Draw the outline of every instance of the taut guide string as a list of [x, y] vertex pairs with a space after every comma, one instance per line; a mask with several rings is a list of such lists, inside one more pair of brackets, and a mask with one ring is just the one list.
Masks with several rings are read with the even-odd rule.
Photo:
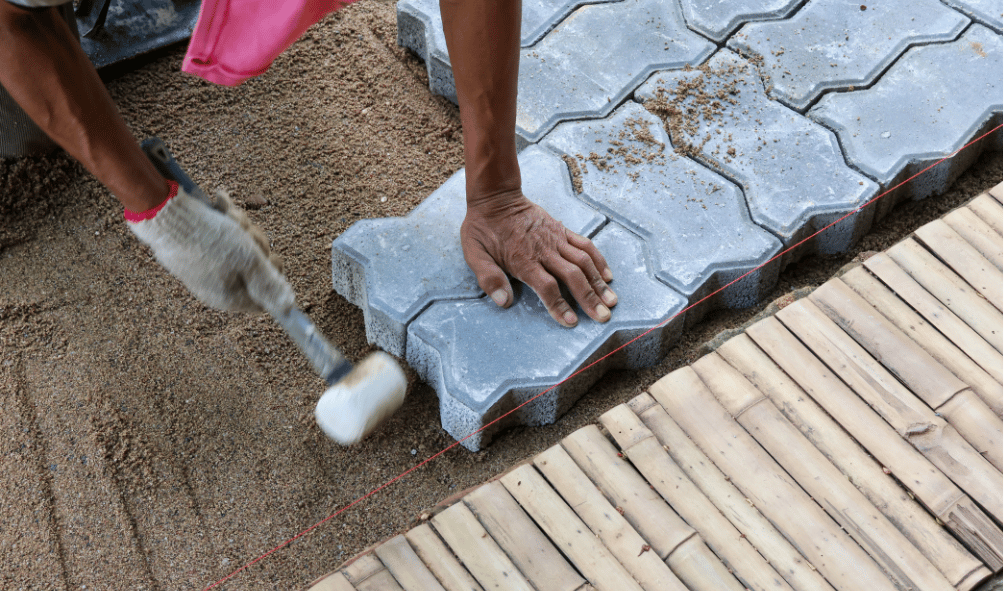
[[324, 524], [451, 450], [473, 436], [508, 416], [569, 380], [599, 363], [672, 320], [793, 250], [831, 227], [852, 216], [921, 175], [953, 157], [1002, 128], [1004, 124], [1000, 124], [949, 155], [939, 160], [861, 205], [845, 215], [782, 251], [770, 259], [710, 293], [699, 300], [600, 358], [577, 371], [564, 380], [545, 390], [463, 438], [457, 441], [355, 500], [313, 525], [235, 570], [225, 577], [206, 587], [203, 591], [208, 591], [224, 583], [243, 571], [263, 560]]

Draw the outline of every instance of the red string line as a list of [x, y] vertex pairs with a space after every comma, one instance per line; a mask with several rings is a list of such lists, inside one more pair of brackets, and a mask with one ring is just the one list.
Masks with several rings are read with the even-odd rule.
[[940, 164], [954, 157], [966, 149], [1002, 128], [1004, 124], [1000, 124], [957, 150], [883, 192], [848, 213], [780, 252], [775, 256], [722, 286], [588, 365], [581, 368], [563, 380], [536, 395], [466, 436], [450, 445], [376, 488], [351, 502], [322, 520], [283, 542], [204, 589], [208, 591], [224, 583], [243, 571], [263, 560], [324, 524], [427, 464], [530, 403], [599, 363], [681, 315], [800, 246], [830, 228], [855, 214]]

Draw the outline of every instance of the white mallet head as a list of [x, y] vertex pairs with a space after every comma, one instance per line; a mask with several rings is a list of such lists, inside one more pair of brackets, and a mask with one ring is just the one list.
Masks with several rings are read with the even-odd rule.
[[343, 378], [327, 390], [317, 403], [315, 414], [319, 426], [328, 436], [344, 446], [356, 443], [365, 437], [402, 405], [405, 397], [407, 383], [403, 372], [394, 358], [383, 352], [376, 352], [365, 359]]

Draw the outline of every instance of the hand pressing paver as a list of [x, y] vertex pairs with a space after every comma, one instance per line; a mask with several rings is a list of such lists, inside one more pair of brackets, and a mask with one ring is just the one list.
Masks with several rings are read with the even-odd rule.
[[[807, 115], [836, 131], [849, 163], [888, 188], [946, 157], [1000, 123], [1004, 109], [1002, 75], [1002, 37], [980, 25], [973, 25], [955, 42], [910, 49], [871, 89], [826, 95]], [[918, 199], [942, 192], [980, 154], [980, 146], [973, 146], [905, 184], [892, 199], [912, 198]], [[987, 138], [985, 144], [1000, 146], [1000, 131]]]
[[[546, 137], [540, 144], [564, 155], [579, 172], [576, 176], [582, 190], [581, 197], [644, 239], [658, 278], [689, 298], [693, 302], [771, 258], [781, 250], [781, 242], [750, 220], [741, 192], [730, 182], [690, 159], [676, 154], [659, 119], [634, 102], [629, 102], [604, 120], [563, 123]], [[775, 284], [779, 264], [774, 261], [724, 290], [715, 303], [733, 307], [749, 306], [760, 300]], [[687, 317], [699, 317], [708, 306], [703, 306]]]
[[[367, 339], [392, 354], [403, 357], [405, 353], [406, 326], [419, 312], [435, 300], [446, 299], [477, 298], [483, 294], [464, 260], [458, 234], [466, 212], [465, 175], [463, 170], [453, 176], [406, 217], [358, 221], [332, 243], [333, 283], [336, 291], [364, 310]], [[523, 152], [519, 159], [526, 196], [543, 207], [568, 228], [589, 237], [605, 222], [606, 218], [574, 197], [567, 167], [558, 157], [539, 148], [531, 147]]]
[[[397, 5], [398, 44], [413, 51], [426, 62], [430, 83], [430, 90], [435, 94], [443, 95], [456, 103], [456, 95], [438, 0], [400, 0]], [[530, 47], [575, 9], [584, 4], [595, 4], [620, 0], [524, 0], [522, 4], [521, 47]]]
[[776, 22], [747, 24], [729, 40], [728, 46], [753, 59], [760, 65], [770, 95], [802, 113], [828, 90], [846, 90], [869, 85], [912, 44], [953, 40], [969, 22], [962, 14], [949, 8], [937, 0], [888, 0], [860, 3], [844, 0], [812, 0], [790, 19]]
[[[521, 147], [537, 142], [557, 123], [564, 120], [603, 117], [622, 102], [654, 71], [700, 64], [714, 51], [715, 46], [687, 29], [678, 3], [661, 0], [622, 0], [618, 2], [585, 5], [578, 8], [533, 46], [522, 50], [518, 90], [517, 119], [517, 140]], [[456, 100], [450, 74], [448, 88], [444, 81], [448, 78], [440, 70], [449, 66], [444, 40], [442, 46], [430, 47], [425, 54], [430, 70], [430, 87], [435, 92]], [[432, 13], [439, 13], [432, 2], [421, 14], [406, 17], [416, 24], [408, 26], [409, 30], [419, 27], [418, 23], [435, 28]], [[399, 14], [412, 14], [414, 0], [406, 0], [399, 5]], [[426, 33], [425, 39], [442, 37], [442, 21], [438, 21], [436, 33]], [[417, 44], [408, 40], [420, 36], [401, 33], [407, 38], [398, 42]]]
[[655, 326], [650, 333], [550, 391], [494, 425], [461, 443], [473, 452], [488, 444], [498, 429], [513, 425], [540, 425], [554, 422], [610, 368], [641, 368], [660, 361], [681, 331], [683, 317], [672, 317], [685, 308], [686, 299], [653, 278], [643, 242], [619, 225], [612, 222], [599, 231], [593, 240], [611, 265], [619, 300], [610, 321], [601, 325], [584, 316], [574, 329], [563, 328], [553, 321], [533, 291], [514, 281], [515, 303], [508, 309], [500, 309], [488, 299], [435, 302], [408, 327], [407, 361], [439, 395], [442, 427], [457, 440], [463, 438]]
[[719, 0], [712, 2], [705, 0], [681, 0], [683, 13], [688, 26], [693, 30], [702, 34], [719, 43], [724, 42], [730, 34], [743, 24], [753, 21], [773, 20], [786, 17], [801, 4], [803, 0]]
[[1001, 0], [941, 0], [946, 4], [962, 12], [969, 17], [986, 26], [992, 29], [1000, 35], [1004, 31], [1002, 25], [1002, 17], [1003, 17]]
[[[674, 144], [742, 187], [753, 221], [779, 237], [785, 247], [791, 246], [866, 202], [877, 193], [878, 185], [846, 165], [835, 135], [804, 116], [768, 98], [756, 68], [732, 51], [722, 50], [697, 70], [658, 73], [635, 92], [635, 98], [665, 121]], [[847, 251], [871, 225], [873, 207], [855, 214], [807, 242], [782, 260], [782, 266], [809, 252], [831, 254]]]

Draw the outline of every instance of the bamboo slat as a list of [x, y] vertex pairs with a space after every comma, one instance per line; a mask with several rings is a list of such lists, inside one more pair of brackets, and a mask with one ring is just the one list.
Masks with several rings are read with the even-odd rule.
[[467, 495], [463, 500], [485, 528], [528, 580], [537, 589], [545, 589], [557, 591], [574, 591], [580, 588], [585, 581], [565, 559], [499, 482], [495, 481], [481, 486]]
[[627, 570], [645, 591], [688, 591], [685, 586], [655, 552], [643, 550], [647, 543], [586, 476], [562, 447], [557, 444], [534, 458], [534, 464], [560, 496], [610, 552]]
[[344, 567], [342, 571], [345, 577], [351, 584], [356, 585], [371, 577], [386, 568], [381, 561], [373, 553], [366, 553]]
[[[1004, 467], [1004, 435], [999, 419], [968, 386], [940, 364], [849, 287], [839, 279], [832, 279], [815, 290], [808, 298], [837, 325], [891, 372], [932, 409], [942, 416], [999, 471]], [[900, 398], [907, 398], [907, 390], [901, 388]]]
[[640, 591], [641, 587], [569, 507], [532, 466], [524, 464], [500, 478], [505, 487], [527, 512], [558, 546], [586, 579], [600, 591]]
[[[768, 318], [748, 328], [746, 334], [793, 379], [795, 383], [916, 496], [934, 515], [940, 519], [994, 571], [1001, 568], [1004, 549], [999, 528], [975, 506], [962, 490], [917, 449], [900, 436], [881, 416], [834, 374], [775, 318]], [[936, 464], [964, 470], [944, 454], [932, 454]], [[787, 402], [781, 408], [791, 410], [796, 407]], [[813, 428], [818, 424], [814, 419]]]
[[863, 267], [856, 267], [842, 276], [839, 280], [852, 289], [888, 320], [961, 381], [970, 386], [980, 398], [999, 418], [1004, 416], [1004, 398], [1001, 385], [979, 365], [927, 322]]
[[942, 220], [938, 219], [927, 224], [918, 229], [915, 234], [925, 245], [988, 300], [999, 310], [1004, 310], [1004, 274], [992, 264]]
[[484, 591], [467, 570], [437, 535], [428, 524], [423, 523], [404, 534], [418, 555], [447, 591]]
[[690, 524], [747, 588], [756, 591], [779, 591], [792, 589], [785, 581], [684, 473], [638, 416], [625, 405], [619, 405], [602, 415], [601, 422], [633, 464], [683, 519]]
[[913, 239], [907, 239], [889, 249], [887, 254], [915, 280], [932, 294], [985, 339], [999, 352], [1004, 351], [1004, 342], [1001, 326], [1001, 313], [991, 304], [950, 269], [945, 266]]
[[999, 203], [1004, 203], [1004, 183], [1001, 183], [996, 186], [988, 190], [987, 194], [991, 195]]
[[[775, 407], [831, 462], [887, 517], [945, 576], [960, 591], [970, 589], [992, 573], [970, 554], [888, 475], [891, 471], [878, 465], [854, 439], [775, 363], [749, 336], [744, 334], [733, 338], [718, 349], [717, 353], [769, 398]], [[887, 428], [875, 439], [890, 438], [914, 460], [934, 470], [916, 451], [906, 445], [896, 434]], [[965, 496], [942, 475], [942, 482], [957, 498]], [[885, 453], [884, 459], [894, 458], [893, 454]]]
[[999, 383], [1004, 383], [1004, 356], [969, 326], [915, 281], [889, 257], [884, 253], [878, 253], [864, 262], [865, 267], [963, 351]]
[[375, 553], [404, 591], [445, 591], [443, 587], [415, 552], [403, 535], [397, 535], [376, 548]]
[[984, 194], [978, 196], [969, 203], [967, 207], [976, 214], [999, 234], [1004, 234], [1004, 220], [1002, 220], [1002, 213], [1000, 203], [988, 195]]
[[623, 511], [629, 523], [646, 539], [652, 551], [657, 553], [686, 586], [693, 591], [707, 591], [726, 590], [743, 591], [743, 587], [705, 544], [693, 528], [686, 524], [630, 465], [618, 456], [618, 452], [593, 424], [571, 434], [562, 441], [562, 447], [611, 503]]
[[1004, 253], [1002, 247], [1001, 235], [969, 209], [964, 207], [952, 211], [943, 218], [948, 225], [987, 259], [1000, 271], [1004, 267]]
[[711, 353], [691, 366], [708, 388], [731, 415], [812, 498], [879, 564], [901, 589], [939, 589], [947, 591], [955, 588], [864, 496], [795, 428], [765, 396], [716, 353]]
[[514, 564], [463, 503], [456, 503], [433, 517], [431, 521], [434, 527], [479, 583], [486, 589], [509, 589], [523, 591], [534, 591], [530, 585]]
[[661, 379], [650, 388], [650, 392], [674, 420], [760, 511], [780, 529], [793, 544], [834, 587], [840, 590], [887, 590], [896, 588], [876, 564], [777, 464], [731, 417], [708, 390], [692, 368], [684, 367]]
[[740, 533], [753, 545], [796, 591], [832, 591], [832, 587], [827, 582], [774, 526], [697, 447], [649, 393], [643, 393], [630, 401], [628, 405], [656, 437], [673, 460], [711, 501]]
[[355, 585], [357, 591], [403, 591], [401, 587], [396, 581], [392, 575], [388, 570], [384, 569]]
[[897, 431], [999, 521], [1004, 513], [1004, 477], [948, 424], [905, 388], [809, 300], [804, 299], [779, 311], [776, 317]]
[[355, 589], [347, 580], [341, 572], [335, 572], [326, 576], [312, 585], [308, 591], [355, 591]]

